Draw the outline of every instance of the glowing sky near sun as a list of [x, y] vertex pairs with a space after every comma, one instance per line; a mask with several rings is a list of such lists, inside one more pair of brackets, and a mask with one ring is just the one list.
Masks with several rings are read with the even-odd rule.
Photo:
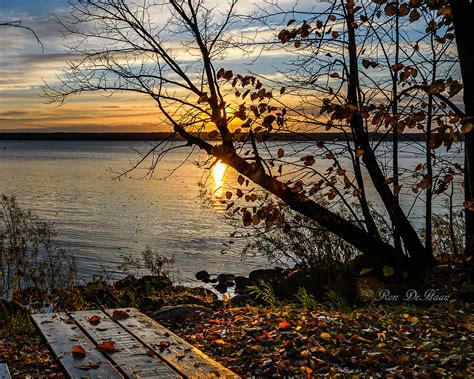
[[[87, 94], [70, 98], [62, 107], [46, 104], [46, 99], [42, 95], [41, 87], [44, 81], [53, 85], [67, 59], [71, 58], [66, 52], [55, 16], [60, 17], [69, 13], [67, 0], [0, 0], [0, 22], [22, 21], [23, 25], [31, 27], [38, 35], [44, 46], [44, 50], [35, 40], [34, 36], [27, 31], [14, 28], [0, 27], [0, 131], [137, 131], [163, 131], [156, 107], [152, 101], [143, 95], [126, 94], [117, 94], [111, 97], [106, 94]], [[236, 54], [230, 54], [222, 64], [243, 73], [252, 71], [270, 75], [275, 74], [275, 68], [281, 60], [280, 54], [268, 53], [261, 56], [256, 62], [251, 58]], [[239, 8], [242, 13], [248, 12], [256, 7], [253, 0], [239, 0]], [[232, 32], [240, 32], [243, 25], [236, 25]]]

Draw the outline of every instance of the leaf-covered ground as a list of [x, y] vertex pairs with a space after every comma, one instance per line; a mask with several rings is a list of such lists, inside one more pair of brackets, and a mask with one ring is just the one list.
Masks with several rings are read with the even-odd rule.
[[259, 307], [226, 307], [214, 314], [212, 319], [188, 320], [178, 325], [173, 322], [166, 323], [169, 328], [243, 376], [283, 376], [344, 375], [355, 374], [406, 377], [418, 376], [433, 377], [453, 376], [462, 378], [474, 376], [474, 320], [470, 308], [450, 310], [448, 304], [439, 304], [426, 308], [419, 308], [398, 306], [361, 309], [348, 313], [303, 310], [290, 306], [274, 309]]
[[[174, 288], [174, 293], [165, 300], [165, 306], [199, 300], [213, 313], [197, 315], [181, 320], [160, 321], [166, 326], [185, 339], [242, 376], [272, 377], [308, 377], [324, 375], [339, 377], [345, 377], [360, 374], [363, 378], [371, 375], [381, 377], [474, 377], [474, 318], [471, 304], [459, 302], [441, 303], [426, 307], [415, 307], [410, 305], [372, 306], [344, 312], [333, 310], [312, 310], [289, 304], [284, 306], [269, 308], [262, 306], [235, 307], [230, 303], [192, 294], [187, 290]], [[18, 312], [0, 312], [0, 361], [8, 363], [15, 377], [62, 377], [58, 367], [26, 315]], [[147, 313], [154, 314], [154, 309], [146, 309]]]
[[13, 376], [17, 378], [58, 378], [63, 377], [57, 364], [39, 335], [31, 323], [27, 315], [20, 312], [7, 312], [3, 310], [0, 313], [0, 362], [7, 363]]

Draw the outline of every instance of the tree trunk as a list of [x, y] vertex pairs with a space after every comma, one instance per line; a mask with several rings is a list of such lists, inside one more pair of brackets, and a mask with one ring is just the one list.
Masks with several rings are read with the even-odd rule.
[[[474, 123], [474, 42], [472, 28], [472, 23], [474, 19], [474, 4], [468, 0], [451, 0], [450, 3], [453, 15], [453, 19], [462, 78], [464, 87], [464, 101], [466, 118]], [[465, 202], [470, 203], [474, 202], [474, 128], [464, 135], [465, 141], [465, 165], [464, 170]], [[474, 267], [474, 211], [465, 210], [466, 232], [466, 255], [471, 258], [471, 267]]]
[[[410, 259], [415, 267], [428, 267], [434, 265], [437, 261], [431, 253], [426, 251], [415, 230], [400, 207], [396, 198], [388, 186], [385, 182], [385, 178], [381, 170], [369, 141], [368, 134], [364, 128], [362, 118], [360, 113], [356, 113], [350, 121], [350, 125], [356, 136], [358, 142], [364, 150], [362, 159], [368, 171], [375, 188], [379, 194], [389, 214], [391, 221], [395, 224], [395, 228], [402, 239], [406, 248], [410, 255]], [[348, 98], [350, 103], [357, 104], [358, 69], [356, 45], [356, 39], [353, 25], [355, 21], [353, 13], [347, 11], [346, 20], [348, 35], [349, 70], [350, 76], [348, 82]], [[398, 254], [403, 255], [403, 251], [397, 248]]]
[[410, 267], [407, 257], [397, 251], [389, 244], [382, 241], [381, 239], [375, 238], [366, 231], [327, 209], [305, 195], [295, 192], [288, 186], [269, 175], [265, 173], [261, 167], [257, 168], [232, 151], [226, 151], [226, 146], [220, 146], [221, 152], [217, 149], [213, 149], [213, 155], [242, 174], [283, 201], [292, 209], [318, 223], [330, 231], [358, 249], [380, 268], [384, 265], [392, 265], [395, 267], [405, 269]]

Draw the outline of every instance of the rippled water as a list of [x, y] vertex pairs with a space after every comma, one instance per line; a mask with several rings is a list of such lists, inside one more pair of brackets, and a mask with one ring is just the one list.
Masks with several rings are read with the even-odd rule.
[[[146, 143], [61, 141], [1, 141], [0, 146], [0, 194], [16, 194], [18, 201], [23, 208], [32, 210], [41, 217], [54, 223], [60, 243], [77, 255], [79, 271], [89, 277], [102, 265], [110, 269], [120, 264], [125, 254], [139, 255], [148, 245], [161, 254], [176, 259], [174, 279], [187, 283], [192, 282], [197, 271], [205, 269], [212, 273], [230, 272], [244, 275], [254, 268], [265, 266], [266, 260], [251, 257], [243, 263], [237, 254], [222, 255], [223, 242], [227, 241], [232, 228], [225, 223], [217, 202], [215, 207], [203, 206], [199, 183], [203, 178], [203, 171], [190, 160], [166, 180], [141, 180], [126, 178], [113, 181], [115, 175], [108, 170], [120, 171], [130, 166], [129, 160], [137, 157], [132, 148], [146, 150]], [[157, 177], [162, 177], [182, 163], [187, 154], [186, 149], [170, 153], [157, 169]], [[219, 178], [205, 173], [204, 181], [209, 190], [213, 191], [221, 185]], [[140, 172], [133, 172], [134, 177], [142, 176]]]
[[[224, 192], [226, 183], [235, 180], [233, 174], [222, 165], [215, 166], [211, 174], [196, 166], [193, 162], [204, 157], [197, 155], [187, 161], [171, 176], [164, 180], [138, 180], [145, 170], [131, 173], [136, 179], [128, 177], [113, 181], [115, 175], [108, 170], [121, 171], [131, 166], [129, 160], [137, 157], [133, 149], [146, 150], [148, 145], [144, 142], [38, 141], [0, 141], [0, 194], [15, 194], [22, 208], [30, 209], [55, 225], [60, 243], [76, 254], [80, 272], [87, 277], [94, 273], [101, 265], [113, 270], [121, 263], [125, 254], [136, 256], [148, 245], [161, 254], [175, 259], [175, 280], [190, 284], [194, 282], [194, 273], [203, 269], [216, 274], [226, 272], [246, 274], [253, 269], [267, 265], [263, 258], [248, 258], [243, 263], [238, 253], [222, 255], [221, 251], [232, 229], [223, 219], [222, 205], [217, 200], [213, 206], [204, 206], [199, 194], [203, 188], [199, 186], [200, 182], [218, 198]], [[190, 150], [182, 149], [170, 152], [157, 168], [156, 176], [161, 179], [185, 161]], [[421, 158], [416, 156], [417, 144], [405, 144], [400, 155], [401, 166], [414, 168]], [[402, 192], [402, 205], [407, 212], [412, 208], [413, 196], [408, 186]], [[421, 200], [411, 211], [411, 216], [415, 222], [423, 216], [423, 204]], [[307, 145], [292, 143], [296, 151], [295, 161], [301, 154], [307, 154], [304, 149]], [[315, 166], [325, 167], [331, 165], [331, 161], [318, 159]], [[453, 151], [449, 157], [461, 163], [462, 155]], [[435, 203], [435, 209], [442, 211], [443, 199], [439, 198]], [[455, 196], [455, 201], [462, 205], [461, 190]], [[368, 188], [369, 199], [376, 199], [376, 194]], [[278, 146], [290, 147], [284, 143], [274, 144], [275, 152]]]

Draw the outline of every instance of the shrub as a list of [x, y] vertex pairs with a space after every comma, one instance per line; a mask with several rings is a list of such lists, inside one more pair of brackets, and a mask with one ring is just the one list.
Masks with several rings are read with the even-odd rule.
[[0, 294], [2, 298], [9, 300], [26, 288], [31, 287], [34, 293], [44, 296], [48, 296], [50, 301], [53, 301], [59, 290], [74, 287], [77, 276], [76, 266], [74, 258], [70, 253], [54, 245], [55, 232], [53, 227], [30, 212], [20, 209], [14, 196], [10, 197], [3, 195], [0, 202], [0, 265], [1, 285]]
[[172, 268], [175, 261], [174, 258], [170, 258], [160, 255], [152, 250], [148, 245], [142, 253], [141, 257], [135, 258], [129, 255], [123, 257], [123, 263], [118, 268], [121, 272], [129, 274], [140, 275], [144, 271], [149, 272], [151, 275], [169, 279]]

